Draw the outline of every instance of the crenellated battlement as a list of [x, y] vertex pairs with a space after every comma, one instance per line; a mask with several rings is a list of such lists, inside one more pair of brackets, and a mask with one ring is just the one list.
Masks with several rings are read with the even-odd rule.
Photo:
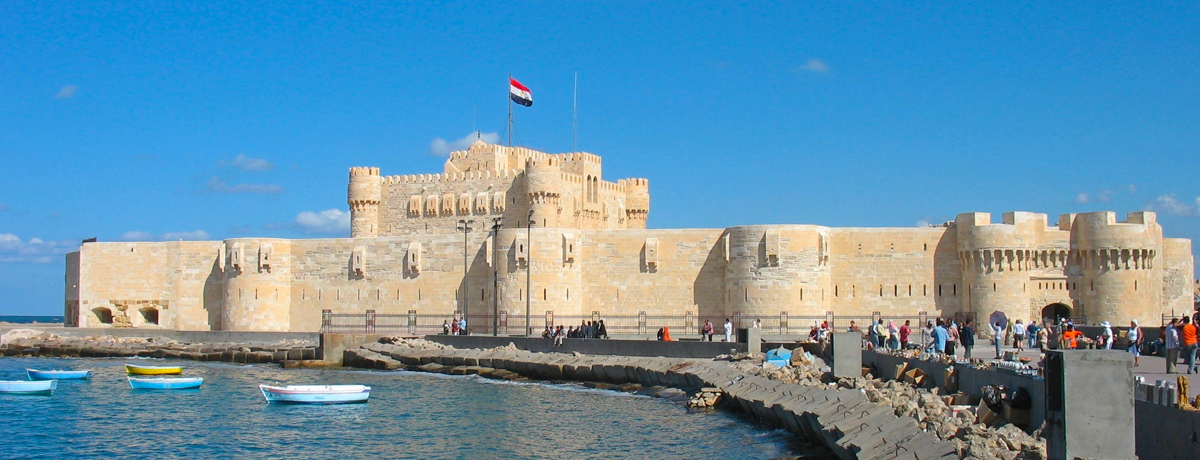
[[446, 173], [403, 175], [394, 175], [384, 177], [384, 182], [388, 185], [414, 183], [433, 183], [459, 181], [486, 180], [497, 179], [512, 179], [520, 176], [522, 170], [510, 170], [496, 172], [490, 171], [470, 171], [459, 173]]
[[349, 167], [349, 173], [350, 177], [363, 176], [380, 176], [380, 168], [376, 167]]

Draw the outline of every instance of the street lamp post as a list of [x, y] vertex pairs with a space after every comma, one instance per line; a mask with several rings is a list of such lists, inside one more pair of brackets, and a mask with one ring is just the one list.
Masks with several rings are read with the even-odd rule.
[[[498, 331], [498, 268], [493, 259], [493, 336], [498, 336]], [[496, 217], [492, 219], [492, 230], [493, 234], [492, 247], [494, 253], [497, 242], [498, 236], [498, 231], [501, 227], [502, 217]]]
[[532, 336], [531, 317], [531, 299], [532, 295], [531, 286], [532, 254], [531, 228], [534, 223], [533, 219], [534, 211], [530, 210], [527, 217], [527, 255], [526, 259], [527, 267], [526, 307], [526, 337]]
[[[468, 235], [473, 229], [474, 220], [458, 220], [457, 231], [464, 233], [464, 247], [463, 258], [464, 270], [463, 291], [461, 296], [463, 301], [462, 310], [463, 319], [467, 320], [469, 292], [468, 269]], [[466, 331], [461, 332], [466, 335]], [[470, 322], [468, 320], [468, 328]]]

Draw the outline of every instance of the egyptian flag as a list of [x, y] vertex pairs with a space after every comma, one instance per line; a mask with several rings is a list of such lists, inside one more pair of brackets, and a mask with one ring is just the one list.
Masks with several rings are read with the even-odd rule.
[[511, 100], [523, 106], [530, 107], [533, 102], [531, 93], [529, 89], [516, 80], [510, 77], [510, 96]]

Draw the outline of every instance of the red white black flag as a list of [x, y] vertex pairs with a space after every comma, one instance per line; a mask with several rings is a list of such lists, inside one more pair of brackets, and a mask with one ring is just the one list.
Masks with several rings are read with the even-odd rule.
[[523, 106], [530, 107], [533, 102], [531, 93], [529, 89], [516, 80], [510, 77], [510, 96], [511, 100]]

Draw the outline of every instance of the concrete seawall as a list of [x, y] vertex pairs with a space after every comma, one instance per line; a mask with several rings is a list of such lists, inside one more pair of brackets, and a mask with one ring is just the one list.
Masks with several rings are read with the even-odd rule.
[[[49, 332], [30, 330], [12, 330], [5, 334], [0, 347], [0, 355], [14, 357], [24, 356], [37, 357], [143, 357], [243, 363], [278, 363], [320, 359], [320, 354], [315, 341], [289, 338], [292, 334], [283, 335], [252, 333], [193, 332], [186, 334], [187, 342], [164, 336], [145, 337], [144, 330], [142, 336], [121, 337], [112, 335], [92, 335], [64, 336]], [[237, 338], [250, 340], [232, 341]]]
[[613, 355], [647, 357], [692, 358], [711, 358], [724, 354], [745, 353], [748, 345], [741, 343], [686, 341], [663, 342], [652, 340], [608, 340], [586, 339], [566, 339], [561, 347], [555, 347], [552, 340], [539, 338], [498, 337], [480, 336], [427, 335], [425, 339], [434, 342], [459, 348], [489, 348], [502, 347], [512, 343], [517, 349], [534, 352], [580, 353], [591, 355]]
[[954, 445], [922, 430], [915, 419], [895, 415], [891, 407], [871, 402], [862, 390], [833, 385], [814, 386], [783, 382], [756, 375], [749, 375], [727, 362], [684, 358], [604, 356], [556, 353], [536, 353], [509, 347], [486, 349], [422, 349], [383, 343], [371, 343], [345, 352], [345, 366], [382, 369], [410, 368], [430, 372], [449, 372], [452, 366], [457, 373], [470, 374], [500, 370], [539, 380], [568, 380], [617, 384], [633, 383], [693, 389], [712, 387], [722, 391], [727, 401], [765, 421], [784, 428], [797, 435], [821, 443], [842, 459], [958, 459]]

